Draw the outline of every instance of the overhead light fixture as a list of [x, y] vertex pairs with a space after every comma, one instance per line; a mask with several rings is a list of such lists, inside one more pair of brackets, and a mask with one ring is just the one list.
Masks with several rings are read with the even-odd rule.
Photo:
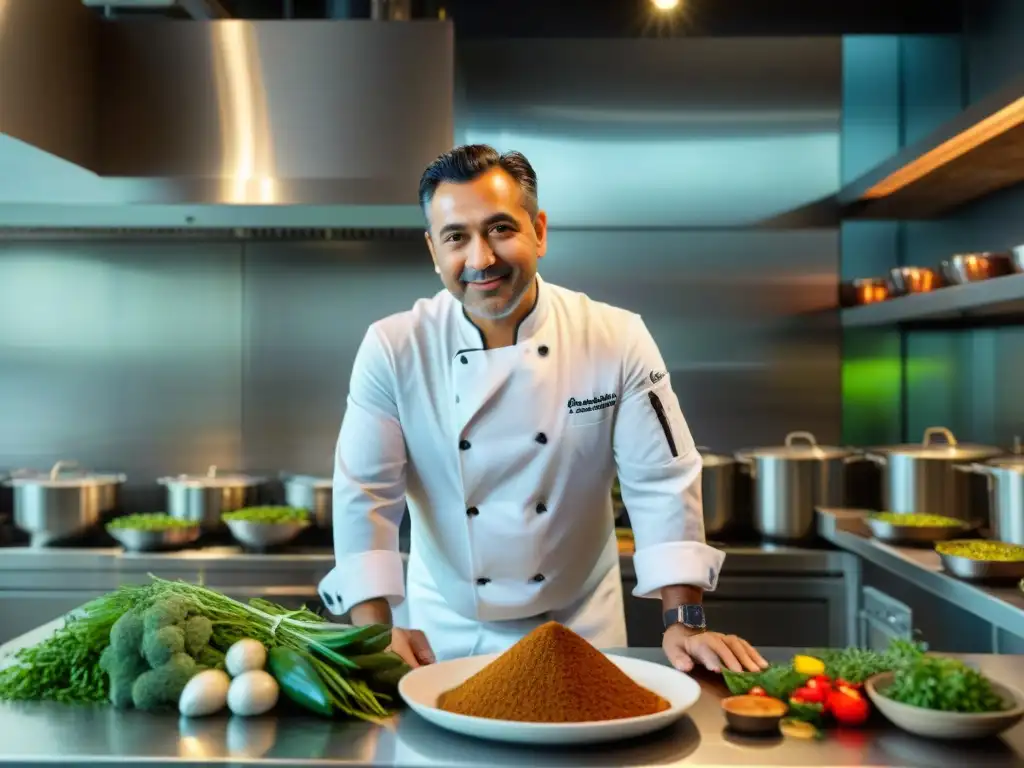
[[664, 12], [668, 12], [676, 9], [681, 5], [681, 0], [652, 0], [652, 3], [657, 10]]

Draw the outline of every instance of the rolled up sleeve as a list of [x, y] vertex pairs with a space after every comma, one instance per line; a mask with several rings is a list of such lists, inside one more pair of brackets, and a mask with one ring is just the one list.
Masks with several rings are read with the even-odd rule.
[[395, 396], [394, 369], [389, 352], [375, 327], [371, 325], [357, 353], [353, 368], [346, 408], [335, 451], [333, 490], [333, 532], [336, 566], [320, 583], [318, 592], [331, 613], [343, 614], [359, 603], [376, 598], [386, 598], [392, 606], [400, 605], [405, 596], [403, 564], [398, 545], [398, 534], [406, 503], [406, 449]]
[[634, 564], [637, 584], [633, 594], [638, 597], [658, 598], [663, 587], [677, 585], [693, 586], [708, 591], [715, 591], [725, 554], [705, 543], [701, 486], [702, 459], [695, 446], [661, 355], [653, 338], [640, 317], [634, 315], [627, 350], [623, 391], [614, 429], [614, 452], [621, 494], [633, 529], [635, 545]]

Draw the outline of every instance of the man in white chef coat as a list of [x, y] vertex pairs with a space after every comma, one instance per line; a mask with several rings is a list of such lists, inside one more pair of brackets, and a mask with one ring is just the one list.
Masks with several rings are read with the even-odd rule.
[[[538, 207], [536, 174], [524, 156], [471, 144], [442, 155], [422, 174], [420, 197], [428, 223], [426, 242], [444, 290], [370, 326], [357, 353], [335, 457], [333, 526], [337, 565], [319, 586], [325, 605], [337, 615], [350, 611], [353, 623], [392, 623], [392, 608], [407, 600], [408, 628], [395, 628], [392, 648], [414, 666], [440, 659], [503, 651], [544, 621], [559, 621], [601, 648], [627, 645], [622, 588], [610, 490], [616, 474], [635, 535], [636, 595], [661, 600], [664, 619], [663, 649], [675, 666], [688, 671], [696, 661], [711, 669], [762, 669], [767, 662], [743, 639], [706, 630], [701, 595], [716, 588], [725, 555], [705, 544], [700, 480], [702, 464], [654, 340], [638, 315], [543, 281], [536, 269], [547, 248], [547, 216]], [[407, 504], [412, 519], [407, 579], [398, 547], [398, 531]]]

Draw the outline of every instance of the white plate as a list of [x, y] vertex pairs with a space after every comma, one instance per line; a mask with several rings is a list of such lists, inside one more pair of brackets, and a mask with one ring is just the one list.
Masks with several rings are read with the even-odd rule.
[[659, 695], [670, 703], [670, 709], [654, 714], [617, 720], [579, 723], [529, 723], [468, 716], [437, 709], [436, 703], [440, 695], [462, 683], [497, 658], [500, 653], [446, 661], [417, 668], [404, 676], [399, 682], [399, 693], [411, 709], [426, 720], [444, 729], [469, 736], [500, 741], [544, 745], [590, 744], [640, 736], [665, 727], [680, 719], [700, 698], [700, 686], [693, 678], [670, 667], [656, 663], [609, 654], [604, 655], [638, 684]]

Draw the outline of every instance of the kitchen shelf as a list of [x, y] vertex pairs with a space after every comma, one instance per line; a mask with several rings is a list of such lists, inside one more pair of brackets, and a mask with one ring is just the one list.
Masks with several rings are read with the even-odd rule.
[[860, 327], [905, 324], [944, 323], [950, 321], [989, 321], [1016, 316], [1024, 317], [1024, 274], [1015, 274], [973, 283], [942, 288], [926, 293], [914, 294], [868, 305], [843, 309], [841, 315], [843, 327]]
[[989, 97], [972, 105], [925, 138], [911, 145], [840, 190], [837, 196], [844, 218], [883, 219], [926, 219], [938, 217], [957, 207], [1002, 189], [1024, 181], [1024, 77], [1020, 77]]

